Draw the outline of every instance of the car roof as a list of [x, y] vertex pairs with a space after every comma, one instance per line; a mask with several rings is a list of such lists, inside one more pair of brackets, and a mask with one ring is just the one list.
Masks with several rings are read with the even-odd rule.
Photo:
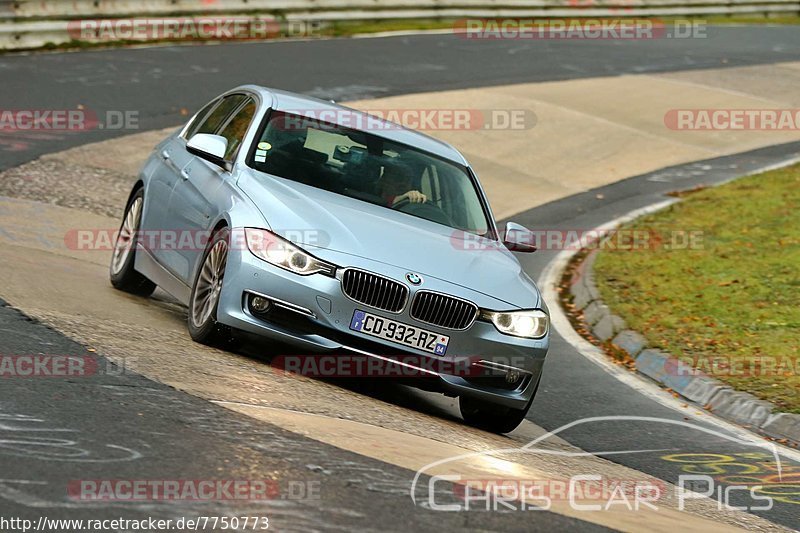
[[259, 93], [266, 102], [271, 102], [270, 107], [276, 110], [288, 112], [358, 130], [365, 130], [357, 125], [367, 123], [372, 125], [367, 132], [392, 141], [411, 146], [457, 163], [467, 166], [467, 162], [461, 153], [449, 144], [419, 132], [355, 109], [328, 101], [283, 90], [273, 89], [255, 85], [246, 85], [236, 89], [244, 89]]

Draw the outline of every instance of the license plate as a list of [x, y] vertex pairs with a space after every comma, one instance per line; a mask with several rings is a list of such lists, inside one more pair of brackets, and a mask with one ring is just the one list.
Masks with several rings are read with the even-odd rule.
[[390, 319], [374, 315], [360, 310], [355, 310], [351, 321], [350, 329], [375, 337], [391, 341], [395, 343], [425, 351], [440, 356], [445, 355], [450, 337], [412, 326]]

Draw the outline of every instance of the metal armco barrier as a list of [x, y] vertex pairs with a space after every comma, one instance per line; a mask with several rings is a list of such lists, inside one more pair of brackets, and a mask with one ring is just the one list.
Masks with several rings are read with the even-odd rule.
[[666, 17], [728, 15], [775, 15], [800, 13], [800, 0], [467, 0], [163, 0], [0, 0], [0, 49], [30, 49], [50, 45], [61, 45], [75, 40], [75, 23], [83, 19], [93, 19], [220, 16], [255, 17], [273, 17], [282, 21], [315, 21], [319, 23], [342, 21], [431, 18], [447, 19], [504, 17], [551, 18], [582, 17]]

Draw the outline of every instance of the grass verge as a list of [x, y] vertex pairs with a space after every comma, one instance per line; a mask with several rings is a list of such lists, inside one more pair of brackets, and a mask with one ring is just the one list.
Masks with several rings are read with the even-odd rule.
[[652, 346], [663, 349], [733, 387], [769, 401], [782, 411], [800, 413], [800, 251], [800, 165], [741, 179], [719, 187], [700, 190], [684, 196], [684, 200], [663, 211], [639, 219], [625, 228], [648, 232], [649, 246], [600, 251], [595, 264], [596, 283], [605, 302], [635, 330], [641, 332]]

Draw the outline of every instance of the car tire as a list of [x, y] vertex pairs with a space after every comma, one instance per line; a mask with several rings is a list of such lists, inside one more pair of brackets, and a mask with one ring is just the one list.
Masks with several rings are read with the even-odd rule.
[[193, 283], [189, 303], [187, 322], [189, 332], [192, 339], [196, 342], [212, 346], [219, 346], [229, 344], [233, 342], [232, 328], [217, 322], [217, 312], [229, 247], [230, 235], [228, 228], [222, 228], [214, 233], [207, 246]]
[[459, 407], [463, 418], [470, 425], [494, 433], [502, 434], [511, 432], [519, 426], [527, 414], [530, 407], [530, 402], [525, 409], [515, 409], [480, 400], [467, 396], [460, 396], [459, 401]]
[[140, 296], [149, 296], [156, 289], [156, 284], [134, 269], [136, 249], [136, 240], [141, 221], [144, 198], [144, 188], [139, 188], [132, 196], [127, 205], [114, 247], [109, 268], [110, 283], [117, 289]]
[[494, 433], [502, 434], [511, 432], [519, 426], [528, 414], [541, 382], [537, 382], [530, 399], [524, 409], [514, 409], [464, 395], [459, 397], [459, 408], [463, 418], [470, 425]]

